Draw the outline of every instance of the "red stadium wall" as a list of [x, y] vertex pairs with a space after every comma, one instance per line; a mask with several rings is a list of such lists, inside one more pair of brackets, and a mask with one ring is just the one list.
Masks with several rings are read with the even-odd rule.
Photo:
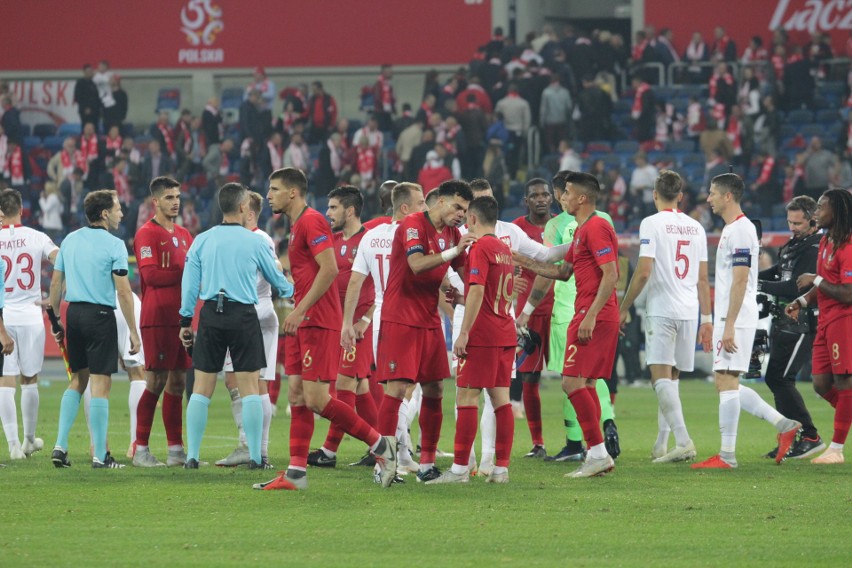
[[268, 66], [275, 67], [376, 66], [386, 62], [401, 65], [467, 63], [477, 47], [490, 38], [491, 0], [430, 0], [426, 3], [394, 0], [251, 0], [147, 0], [143, 2], [116, 2], [112, 0], [86, 0], [75, 2], [0, 2], [0, 20], [5, 30], [20, 30], [16, 33], [0, 33], [1, 70], [78, 70], [83, 63], [107, 59], [115, 69], [164, 69]]
[[758, 35], [763, 38], [765, 46], [770, 44], [772, 30], [780, 27], [786, 30], [794, 43], [806, 44], [812, 32], [818, 31], [830, 34], [836, 55], [844, 58], [846, 41], [852, 28], [852, 3], [845, 0], [745, 0], [737, 2], [728, 1], [716, 2], [708, 0], [645, 0], [645, 23], [659, 29], [667, 27], [675, 31], [675, 45], [681, 54], [690, 40], [693, 32], [702, 32], [705, 42], [712, 43], [714, 26], [721, 25], [736, 43], [739, 57], [753, 35]]

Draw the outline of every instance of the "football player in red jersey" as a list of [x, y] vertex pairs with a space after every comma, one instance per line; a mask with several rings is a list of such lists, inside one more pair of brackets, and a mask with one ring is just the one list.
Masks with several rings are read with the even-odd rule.
[[138, 230], [134, 239], [134, 248], [140, 273], [142, 306], [140, 324], [147, 376], [147, 386], [139, 401], [137, 409], [137, 428], [133, 466], [152, 467], [164, 465], [149, 451], [149, 437], [159, 397], [163, 394], [162, 412], [168, 444], [167, 466], [182, 466], [186, 459], [182, 440], [183, 398], [186, 370], [191, 364], [190, 358], [179, 341], [179, 323], [173, 315], [179, 311], [181, 300], [181, 281], [187, 252], [193, 240], [189, 232], [174, 222], [180, 212], [181, 187], [179, 181], [163, 176], [151, 180], [150, 187], [156, 214]]
[[816, 302], [819, 308], [819, 321], [812, 354], [813, 383], [815, 390], [835, 408], [834, 433], [831, 444], [822, 455], [810, 461], [816, 464], [838, 464], [844, 462], [843, 447], [852, 423], [852, 343], [849, 338], [852, 334], [852, 193], [845, 189], [831, 189], [823, 194], [818, 201], [815, 218], [819, 227], [825, 230], [819, 249], [816, 274], [805, 274], [799, 277], [797, 283], [800, 289], [811, 289], [787, 307], [787, 314], [796, 319], [800, 308]]

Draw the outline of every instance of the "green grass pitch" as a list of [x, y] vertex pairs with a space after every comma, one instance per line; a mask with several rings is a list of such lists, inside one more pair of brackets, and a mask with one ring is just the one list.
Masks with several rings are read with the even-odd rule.
[[[838, 566], [849, 565], [852, 494], [849, 465], [815, 467], [807, 461], [790, 461], [778, 466], [760, 456], [774, 446], [774, 428], [744, 413], [740, 421], [737, 470], [698, 472], [683, 464], [653, 465], [648, 457], [656, 432], [656, 400], [652, 389], [622, 389], [615, 407], [623, 451], [614, 472], [601, 479], [573, 480], [562, 477], [575, 466], [522, 459], [531, 444], [526, 423], [517, 421], [509, 485], [495, 487], [475, 478], [465, 485], [423, 487], [409, 475], [406, 483], [384, 490], [373, 484], [368, 470], [340, 465], [334, 470], [310, 470], [308, 492], [265, 492], [251, 490], [251, 483], [271, 478], [273, 473], [221, 468], [92, 471], [87, 458], [88, 438], [81, 409], [70, 440], [71, 469], [55, 470], [49, 460], [64, 383], [56, 381], [41, 390], [40, 434], [46, 449], [24, 462], [9, 463], [5, 448], [0, 457], [9, 466], [0, 470], [0, 566], [85, 566], [218, 565], [405, 566]], [[717, 396], [711, 383], [688, 381], [680, 388], [687, 424], [702, 459], [718, 452]], [[201, 458], [212, 463], [230, 452], [236, 441], [226, 390], [220, 384], [214, 397]], [[111, 399], [110, 438], [115, 455], [123, 461], [128, 442], [127, 382], [115, 382]], [[548, 451], [555, 453], [563, 444], [560, 390], [556, 381], [546, 381], [541, 390]], [[286, 467], [289, 421], [282, 411], [272, 422], [271, 462]], [[824, 438], [831, 437], [833, 411], [802, 383], [801, 388]], [[453, 428], [452, 396], [446, 396], [441, 448], [452, 452]], [[339, 464], [357, 460], [365, 449], [358, 441], [346, 438], [341, 446]], [[151, 443], [154, 454], [165, 458], [165, 440], [158, 411]], [[320, 445], [328, 426], [318, 419], [312, 447]], [[755, 387], [765, 399], [772, 400], [763, 384]], [[439, 467], [449, 467], [450, 459], [440, 459]]]

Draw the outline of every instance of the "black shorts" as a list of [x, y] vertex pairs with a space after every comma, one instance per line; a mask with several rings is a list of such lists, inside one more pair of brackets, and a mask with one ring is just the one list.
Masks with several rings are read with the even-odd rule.
[[224, 301], [222, 313], [216, 313], [216, 300], [209, 300], [204, 302], [200, 312], [198, 330], [193, 352], [193, 365], [195, 369], [208, 373], [219, 373], [224, 365], [226, 353], [229, 349], [234, 372], [254, 372], [266, 367], [266, 361], [262, 333], [255, 306], [229, 301]]
[[90, 374], [109, 375], [117, 372], [119, 355], [118, 346], [117, 326], [113, 307], [80, 302], [69, 303], [66, 319], [66, 339], [70, 370], [75, 373], [88, 367]]

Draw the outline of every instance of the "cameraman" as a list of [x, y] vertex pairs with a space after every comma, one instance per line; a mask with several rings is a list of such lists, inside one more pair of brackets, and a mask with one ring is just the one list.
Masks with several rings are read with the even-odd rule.
[[[759, 273], [758, 292], [774, 295], [780, 309], [772, 310], [773, 317], [771, 330], [770, 355], [765, 381], [774, 395], [776, 409], [786, 417], [801, 422], [802, 428], [799, 437], [786, 455], [791, 458], [806, 458], [822, 450], [825, 446], [820, 438], [802, 398], [795, 385], [796, 376], [804, 364], [809, 361], [815, 336], [815, 324], [811, 326], [812, 311], [801, 310], [798, 320], [791, 319], [783, 314], [783, 307], [796, 299], [799, 293], [795, 282], [801, 274], [816, 272], [820, 235], [813, 217], [816, 209], [816, 202], [809, 196], [797, 196], [786, 207], [788, 225], [793, 236], [779, 251], [780, 263]], [[777, 446], [765, 457], [774, 458], [777, 452]]]

